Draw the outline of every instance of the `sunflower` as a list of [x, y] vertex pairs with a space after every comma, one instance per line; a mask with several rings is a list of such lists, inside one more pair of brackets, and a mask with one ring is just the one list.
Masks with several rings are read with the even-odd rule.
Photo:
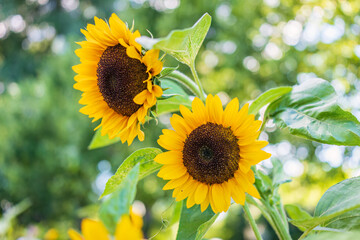
[[165, 190], [174, 189], [173, 194], [177, 201], [187, 198], [187, 208], [191, 207], [195, 204], [201, 204], [201, 211], [206, 210], [209, 204], [215, 213], [226, 211], [230, 207], [231, 198], [237, 203], [244, 205], [245, 201], [245, 192], [256, 198], [260, 198], [258, 191], [253, 185], [255, 178], [251, 166], [256, 164], [265, 159], [269, 158], [270, 154], [260, 149], [266, 146], [269, 142], [257, 140], [260, 132], [261, 121], [255, 120], [253, 114], [248, 115], [248, 103], [239, 110], [239, 102], [237, 98], [233, 99], [224, 110], [221, 101], [218, 96], [209, 95], [206, 100], [206, 106], [196, 97], [192, 103], [192, 112], [187, 108], [181, 105], [180, 110], [182, 117], [175, 114], [169, 119], [174, 130], [164, 129], [158, 141], [159, 145], [170, 151], [158, 154], [154, 160], [163, 165], [157, 175], [166, 180], [171, 180], [162, 188]]
[[114, 238], [112, 238], [105, 227], [102, 222], [94, 220], [88, 219], [83, 219], [81, 225], [82, 235], [72, 229], [69, 230], [68, 233], [71, 240], [112, 240], [110, 239], [117, 240], [139, 240], [143, 239], [143, 234], [141, 229], [143, 224], [142, 218], [138, 215], [133, 212], [130, 212], [130, 215], [123, 215], [118, 222], [116, 227], [115, 234]]
[[101, 136], [108, 134], [109, 138], [119, 137], [123, 143], [127, 141], [129, 146], [137, 135], [140, 141], [144, 141], [144, 134], [140, 129], [140, 124], [145, 122], [145, 117], [152, 106], [156, 104], [156, 98], [161, 96], [163, 91], [159, 86], [153, 84], [152, 78], [159, 74], [164, 64], [158, 60], [159, 54], [159, 50], [149, 50], [143, 55], [141, 45], [134, 40], [140, 36], [139, 31], [132, 32], [127, 26], [116, 14], [112, 14], [108, 25], [104, 20], [94, 17], [95, 25], [87, 24], [87, 30], [81, 30], [87, 40], [77, 43], [82, 47], [74, 52], [80, 59], [81, 64], [73, 66], [73, 70], [76, 72], [74, 88], [83, 92], [82, 97], [78, 103], [86, 106], [80, 109], [80, 112], [87, 115], [95, 121], [101, 119], [101, 123], [95, 128], [95, 130], [101, 127]]

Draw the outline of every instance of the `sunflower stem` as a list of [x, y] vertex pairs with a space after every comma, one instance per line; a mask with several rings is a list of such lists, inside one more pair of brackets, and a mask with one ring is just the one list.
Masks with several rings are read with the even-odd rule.
[[202, 101], [205, 102], [205, 96], [203, 88], [197, 73], [195, 66], [195, 62], [193, 62], [190, 66], [191, 71], [197, 85], [200, 91], [200, 96], [199, 96]]
[[267, 209], [275, 224], [278, 231], [280, 235], [279, 238], [283, 240], [291, 240], [291, 237], [288, 230], [283, 221], [280, 215], [275, 206], [270, 205], [268, 201], [263, 199], [262, 198], [262, 202]]
[[167, 77], [180, 83], [187, 87], [190, 91], [200, 98], [201, 98], [201, 92], [202, 92], [194, 82], [194, 81], [184, 74], [176, 70], [167, 75]]
[[258, 228], [256, 222], [252, 216], [249, 208], [247, 203], [246, 201], [243, 207], [245, 213], [252, 228], [257, 240], [262, 240], [262, 238]]
[[256, 200], [254, 200], [252, 196], [248, 195], [247, 194], [246, 201], [258, 208], [261, 212], [263, 216], [268, 222], [271, 226], [277, 235], [280, 236], [280, 234], [274, 222], [268, 212], [264, 207], [261, 203], [260, 205]]

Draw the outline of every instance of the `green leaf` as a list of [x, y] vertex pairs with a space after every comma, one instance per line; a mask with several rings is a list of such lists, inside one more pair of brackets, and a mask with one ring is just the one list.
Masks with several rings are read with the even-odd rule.
[[90, 145], [89, 143], [88, 149], [91, 150], [98, 148], [104, 147], [118, 142], [120, 141], [120, 138], [118, 137], [112, 138], [114, 139], [109, 139], [108, 135], [102, 136], [101, 135], [101, 128], [95, 132], [95, 133], [92, 139]]
[[291, 134], [319, 142], [329, 144], [356, 146], [360, 145], [360, 123], [351, 113], [340, 108], [337, 103], [337, 97], [333, 88], [327, 81], [320, 79], [312, 79], [294, 87], [292, 91], [271, 104], [269, 107], [269, 114], [274, 120], [278, 127], [283, 128], [288, 128]]
[[112, 235], [115, 233], [116, 226], [118, 221], [123, 214], [129, 214], [129, 210], [134, 200], [136, 192], [136, 186], [138, 181], [140, 169], [140, 164], [136, 164], [128, 173], [123, 180], [119, 186], [118, 184], [117, 191], [112, 194], [110, 198], [103, 202], [101, 207], [99, 211], [99, 216], [101, 220]]
[[123, 162], [117, 170], [115, 174], [107, 181], [106, 186], [104, 191], [100, 197], [100, 199], [105, 196], [112, 193], [121, 188], [123, 182], [125, 178], [131, 170], [137, 164], [139, 164], [139, 180], [154, 172], [159, 169], [162, 165], [157, 163], [153, 161], [154, 157], [163, 151], [157, 148], [144, 148], [138, 150], [134, 152], [126, 159]]
[[179, 66], [175, 67], [164, 67], [160, 73], [160, 74], [159, 78], [163, 78], [167, 76], [173, 72], [173, 71], [177, 70]]
[[176, 200], [175, 205], [172, 216], [170, 223], [170, 225], [174, 225], [173, 224], [178, 222], [180, 218], [181, 214], [182, 207], [183, 205], [183, 201], [177, 201]]
[[[293, 220], [305, 220], [312, 219], [313, 217], [299, 206], [298, 205], [288, 204], [284, 206], [287, 213], [289, 217]], [[303, 227], [299, 227], [299, 228], [301, 231], [305, 231], [307, 229]]]
[[154, 39], [147, 37], [139, 37], [136, 41], [146, 48], [150, 49], [152, 48], [161, 50], [171, 55], [177, 59], [177, 60], [190, 66], [194, 63], [197, 54], [203, 42], [210, 27], [211, 21], [211, 17], [207, 12], [190, 28], [179, 30], [174, 30], [170, 32], [168, 36], [164, 38]]
[[249, 108], [249, 114], [257, 114], [261, 108], [268, 104], [273, 102], [285, 94], [291, 91], [292, 89], [292, 87], [276, 87], [278, 88], [274, 88], [270, 89], [259, 96], [252, 102]]
[[351, 232], [340, 232], [342, 233], [329, 232], [311, 235], [305, 238], [307, 240], [331, 240], [335, 239], [344, 240], [354, 240], [358, 239], [360, 235], [360, 231], [355, 231]]
[[[341, 219], [344, 223], [353, 224], [353, 218], [354, 216], [358, 217], [359, 210], [360, 206], [360, 176], [355, 178], [347, 179], [333, 186], [327, 190], [318, 203], [315, 210], [314, 217], [310, 219], [294, 219], [290, 221], [293, 225], [306, 228], [311, 229], [319, 225], [323, 227], [328, 227], [335, 228], [330, 224], [334, 222], [332, 221], [337, 221]], [[356, 224], [352, 226], [357, 226], [359, 223], [354, 223]], [[339, 218], [339, 216], [344, 216], [344, 218]]]
[[159, 100], [157, 102], [157, 115], [159, 115], [167, 113], [179, 111], [179, 105], [184, 105], [190, 107], [191, 105], [191, 101], [189, 98], [188, 94], [177, 84], [173, 81], [165, 79], [161, 79], [161, 87], [165, 89], [167, 88], [167, 90], [165, 90], [163, 94], [168, 95], [174, 94], [176, 96], [167, 99]]
[[200, 240], [205, 234], [210, 227], [216, 219], [218, 215], [213, 212], [209, 206], [203, 213], [200, 209], [200, 205], [196, 205], [190, 208], [187, 208], [185, 203], [183, 203], [180, 220], [179, 227], [176, 240]]

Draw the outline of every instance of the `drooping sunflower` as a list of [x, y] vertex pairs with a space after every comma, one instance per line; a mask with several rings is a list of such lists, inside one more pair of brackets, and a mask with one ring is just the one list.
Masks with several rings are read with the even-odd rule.
[[110, 239], [117, 240], [139, 240], [143, 239], [143, 234], [141, 229], [143, 224], [142, 218], [138, 215], [133, 212], [130, 212], [130, 215], [123, 215], [118, 222], [116, 227], [115, 234], [114, 238], [110, 235], [102, 222], [95, 220], [87, 219], [83, 219], [81, 223], [81, 227], [82, 235], [72, 229], [68, 230], [68, 234], [71, 240], [112, 240]]
[[209, 204], [215, 213], [227, 211], [231, 202], [231, 198], [237, 203], [244, 205], [245, 201], [245, 192], [256, 198], [260, 198], [258, 191], [253, 185], [255, 178], [251, 166], [272, 156], [261, 149], [266, 146], [269, 142], [256, 140], [260, 133], [261, 120], [255, 120], [253, 114], [248, 114], [248, 104], [244, 105], [239, 112], [239, 102], [237, 98], [233, 99], [224, 110], [220, 98], [216, 96], [209, 95], [206, 100], [206, 107], [198, 97], [192, 101], [192, 112], [184, 106], [180, 106], [181, 116], [175, 114], [169, 119], [174, 130], [164, 129], [158, 141], [159, 145], [170, 151], [158, 154], [154, 160], [163, 165], [157, 175], [166, 180], [171, 180], [162, 188], [165, 190], [174, 189], [173, 196], [179, 202], [187, 197], [187, 208], [191, 207], [195, 204], [201, 204], [201, 211], [206, 210]]
[[86, 30], [81, 30], [87, 40], [77, 43], [82, 47], [75, 51], [81, 62], [79, 65], [73, 66], [73, 70], [76, 72], [74, 88], [83, 92], [82, 97], [78, 103], [85, 105], [79, 112], [87, 115], [95, 121], [101, 119], [101, 123], [95, 129], [102, 127], [101, 133], [104, 137], [107, 133], [110, 139], [118, 136], [124, 144], [125, 140], [130, 145], [137, 135], [140, 141], [144, 141], [144, 134], [140, 129], [140, 124], [144, 122], [149, 109], [156, 104], [156, 98], [162, 95], [162, 88], [153, 84], [153, 77], [159, 74], [164, 64], [158, 59], [159, 55], [159, 50], [150, 50], [143, 54], [141, 45], [134, 40], [140, 36], [139, 31], [132, 32], [127, 26], [116, 14], [112, 14], [108, 25], [104, 20], [94, 17], [95, 25], [88, 24]]

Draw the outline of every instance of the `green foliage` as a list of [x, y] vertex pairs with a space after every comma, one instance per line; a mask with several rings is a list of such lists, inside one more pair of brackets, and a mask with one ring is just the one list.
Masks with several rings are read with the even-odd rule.
[[205, 234], [210, 227], [216, 219], [218, 215], [213, 212], [209, 206], [203, 213], [200, 209], [200, 205], [194, 205], [193, 207], [189, 208], [186, 207], [186, 204], [183, 204], [181, 214], [178, 232], [176, 240], [200, 240]]
[[336, 233], [330, 232], [322, 233], [309, 236], [304, 239], [308, 240], [329, 240], [333, 239], [350, 240], [354, 240], [359, 238], [360, 232], [358, 231], [354, 231], [352, 232], [340, 232]]
[[99, 213], [100, 218], [111, 234], [115, 233], [116, 226], [119, 220], [123, 214], [129, 214], [129, 210], [134, 200], [136, 192], [136, 186], [139, 178], [140, 168], [140, 164], [136, 164], [124, 177], [120, 184], [117, 187], [115, 191], [113, 191], [111, 197], [104, 202], [101, 207]]
[[[300, 206], [292, 204], [287, 204], [284, 206], [287, 213], [291, 219], [304, 219], [304, 220], [308, 219], [312, 219], [312, 216], [307, 212], [300, 207]], [[306, 229], [306, 228], [299, 226], [298, 228], [303, 231], [307, 230]]]
[[[314, 217], [312, 217], [299, 208], [290, 207], [288, 212], [292, 219], [290, 222], [294, 225], [302, 229], [304, 229], [308, 232], [318, 226], [322, 227], [326, 227], [325, 230], [330, 229], [336, 229], [336, 227], [341, 227], [337, 230], [345, 230], [359, 227], [358, 221], [354, 221], [354, 219], [358, 219], [358, 213], [360, 206], [360, 176], [355, 178], [347, 179], [333, 186], [327, 190], [318, 203], [315, 210]], [[315, 230], [322, 230], [319, 228]], [[339, 221], [339, 220], [341, 220], [341, 225]]]
[[284, 95], [292, 90], [292, 87], [276, 87], [278, 88], [274, 88], [270, 89], [263, 93], [254, 100], [251, 104], [249, 108], [249, 114], [257, 114], [262, 107], [273, 102], [277, 99]]
[[198, 52], [203, 42], [210, 27], [211, 21], [210, 15], [206, 13], [190, 28], [185, 29], [181, 30], [174, 30], [166, 37], [158, 39], [153, 39], [146, 37], [140, 37], [137, 41], [145, 47], [149, 49], [153, 48], [155, 49], [159, 49], [171, 55], [181, 62], [189, 66], [193, 65]]
[[337, 97], [333, 88], [327, 81], [320, 79], [311, 79], [299, 85], [295, 86], [291, 92], [285, 95], [269, 106], [269, 114], [280, 128], [288, 128], [291, 134], [299, 136], [322, 143], [355, 146], [360, 145], [360, 123], [351, 113], [340, 108], [337, 103]]
[[167, 76], [173, 72], [178, 69], [178, 65], [177, 67], [163, 67], [162, 72], [161, 70], [159, 78], [163, 78]]
[[187, 93], [177, 84], [173, 81], [165, 79], [161, 79], [161, 87], [165, 89], [166, 89], [163, 94], [166, 96], [173, 96], [171, 97], [166, 99], [160, 100], [158, 100], [157, 105], [157, 112], [156, 110], [157, 115], [178, 111], [179, 107], [179, 105], [191, 106], [191, 102]]
[[89, 150], [92, 150], [98, 148], [104, 147], [110, 145], [111, 145], [120, 141], [120, 138], [118, 137], [116, 137], [112, 139], [109, 138], [108, 135], [102, 136], [101, 133], [101, 129], [98, 129], [95, 133], [88, 147]]
[[124, 161], [113, 176], [107, 181], [105, 189], [100, 198], [101, 198], [116, 191], [122, 187], [122, 183], [126, 177], [132, 170], [135, 166], [139, 165], [139, 179], [141, 179], [159, 169], [160, 169], [161, 165], [152, 160], [156, 157], [155, 156], [162, 152], [159, 148], [144, 148], [138, 150], [133, 153], [127, 158]]

